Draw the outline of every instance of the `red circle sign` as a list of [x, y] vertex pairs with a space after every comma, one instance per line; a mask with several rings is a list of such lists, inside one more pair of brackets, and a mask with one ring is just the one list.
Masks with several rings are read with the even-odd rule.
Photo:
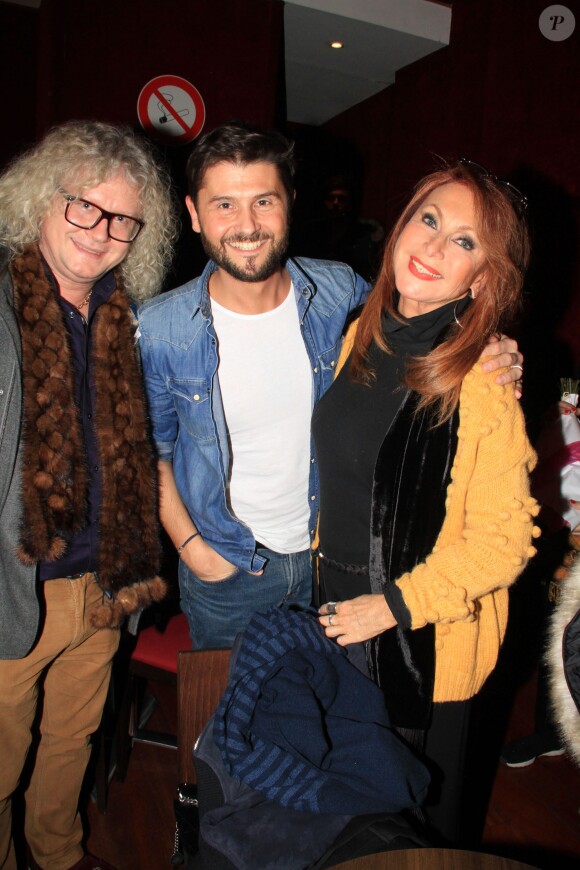
[[185, 144], [196, 138], [202, 130], [205, 120], [205, 107], [199, 91], [187, 80], [175, 75], [162, 75], [151, 79], [142, 89], [137, 100], [137, 113], [140, 124], [148, 132], [169, 144]]

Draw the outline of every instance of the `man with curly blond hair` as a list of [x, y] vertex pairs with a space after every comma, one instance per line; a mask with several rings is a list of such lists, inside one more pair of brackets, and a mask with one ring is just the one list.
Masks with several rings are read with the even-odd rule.
[[38, 707], [40, 738], [26, 795], [25, 834], [31, 854], [28, 866], [45, 870], [105, 870], [111, 865], [83, 852], [78, 798], [89, 755], [89, 740], [100, 721], [122, 620], [164, 595], [164, 583], [158, 575], [160, 561], [154, 461], [149, 442], [141, 377], [134, 350], [134, 320], [130, 301], [143, 301], [159, 289], [170, 257], [175, 227], [174, 209], [168, 179], [148, 145], [129, 130], [95, 122], [74, 122], [55, 127], [36, 147], [16, 160], [0, 177], [0, 347], [0, 681], [0, 868], [17, 868], [12, 836], [11, 803], [32, 740], [31, 729]]

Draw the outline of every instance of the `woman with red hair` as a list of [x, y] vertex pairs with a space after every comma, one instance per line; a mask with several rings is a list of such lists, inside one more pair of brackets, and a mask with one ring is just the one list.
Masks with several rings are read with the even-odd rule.
[[478, 359], [487, 342], [517, 309], [530, 250], [525, 218], [526, 199], [510, 184], [499, 180], [477, 165], [464, 160], [424, 177], [395, 226], [386, 247], [379, 277], [360, 317], [347, 334], [334, 384], [314, 410], [313, 425], [321, 482], [318, 564], [321, 626], [341, 645], [364, 643], [371, 677], [383, 688], [392, 725], [432, 763], [433, 788], [424, 810], [429, 824], [447, 841], [456, 842], [470, 701], [493, 670], [506, 629], [509, 588], [534, 552], [530, 539], [538, 534], [531, 519], [539, 510], [529, 491], [528, 475], [535, 461], [512, 384], [499, 385]]

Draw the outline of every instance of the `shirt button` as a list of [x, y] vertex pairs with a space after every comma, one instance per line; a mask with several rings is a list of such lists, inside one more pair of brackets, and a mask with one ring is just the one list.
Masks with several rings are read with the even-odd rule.
[[199, 394], [194, 394], [193, 398], [195, 402], [200, 400], [200, 398]]
[[2, 389], [0, 389], [0, 396], [4, 395], [4, 390]]
[[311, 501], [315, 501], [316, 500], [316, 496], [314, 495], [311, 496]]
[[315, 462], [315, 457], [312, 457], [311, 460], [311, 464], [314, 464]]
[[99, 466], [97, 465], [94, 466], [94, 471], [99, 471]]
[[330, 362], [330, 366], [333, 368], [334, 368], [336, 363], [335, 364], [335, 360], [333, 360]]
[[318, 367], [314, 367], [313, 371], [315, 372], [313, 373], [318, 373]]

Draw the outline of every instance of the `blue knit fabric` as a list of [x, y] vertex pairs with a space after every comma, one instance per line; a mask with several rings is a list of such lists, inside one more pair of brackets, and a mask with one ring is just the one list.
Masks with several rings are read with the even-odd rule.
[[381, 690], [349, 662], [345, 649], [325, 637], [314, 612], [272, 607], [264, 613], [255, 615], [243, 636], [232, 677], [214, 718], [214, 739], [219, 748], [227, 771], [270, 799], [297, 810], [352, 815], [379, 812], [395, 812], [418, 805], [425, 796], [428, 783], [426, 768], [390, 728]]

